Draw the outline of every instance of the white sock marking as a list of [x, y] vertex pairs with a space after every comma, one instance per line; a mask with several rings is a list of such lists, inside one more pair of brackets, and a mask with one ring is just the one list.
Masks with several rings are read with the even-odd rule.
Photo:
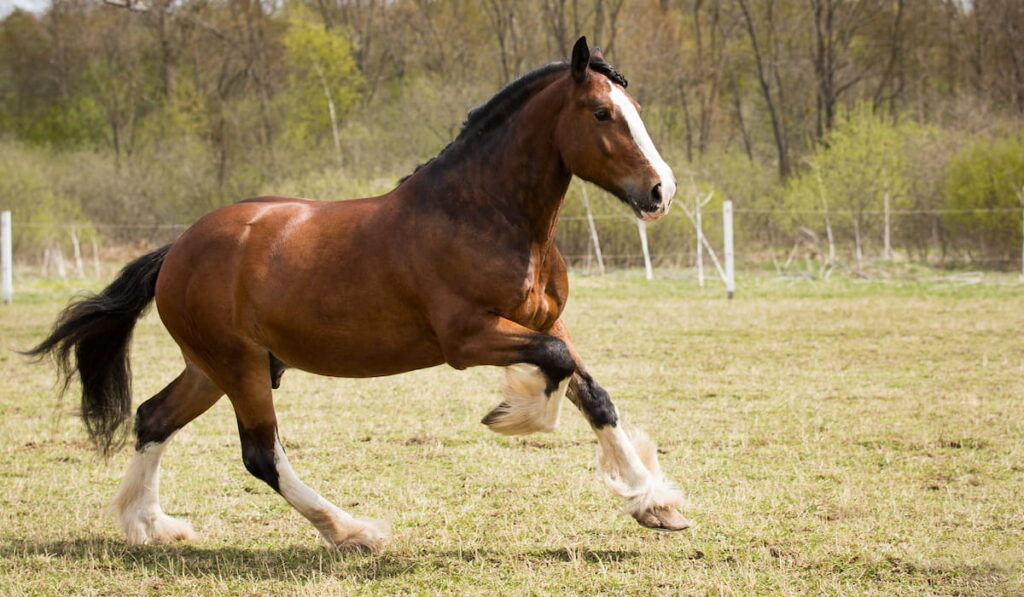
[[662, 475], [654, 443], [641, 431], [625, 432], [620, 425], [601, 428], [595, 431], [599, 442], [598, 467], [601, 476], [611, 491], [626, 500], [626, 510], [634, 515], [656, 506], [682, 505], [684, 501], [683, 495], [671, 482]]
[[324, 498], [301, 481], [290, 465], [279, 439], [275, 439], [274, 453], [275, 459], [275, 468], [278, 474], [278, 487], [285, 500], [310, 521], [332, 547], [343, 549], [358, 548], [367, 548], [373, 551], [380, 551], [389, 534], [386, 523], [367, 519], [357, 519]]
[[281, 494], [287, 502], [307, 518], [323, 518], [325, 512], [338, 518], [338, 523], [347, 524], [354, 520], [352, 516], [335, 506], [301, 481], [290, 465], [279, 439], [277, 439], [274, 446], [275, 466], [278, 476], [278, 486]]
[[165, 442], [148, 444], [134, 454], [111, 505], [130, 544], [164, 543], [176, 540], [194, 538], [194, 533], [187, 522], [167, 516], [162, 510], [159, 501], [160, 459], [170, 437]]

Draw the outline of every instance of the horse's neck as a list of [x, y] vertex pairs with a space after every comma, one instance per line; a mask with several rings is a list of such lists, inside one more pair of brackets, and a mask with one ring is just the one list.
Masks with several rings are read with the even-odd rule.
[[447, 210], [455, 208], [467, 217], [480, 214], [489, 222], [499, 221], [511, 226], [521, 227], [532, 243], [546, 249], [553, 241], [559, 212], [572, 175], [565, 167], [551, 137], [552, 127], [532, 127], [529, 132], [510, 123], [505, 131], [493, 131], [485, 139], [475, 140], [460, 152], [461, 160], [449, 166], [442, 176], [448, 183], [444, 187], [458, 189], [452, 197], [441, 198]]

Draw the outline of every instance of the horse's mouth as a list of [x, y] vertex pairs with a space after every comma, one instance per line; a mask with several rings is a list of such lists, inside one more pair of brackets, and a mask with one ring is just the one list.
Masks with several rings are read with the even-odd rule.
[[671, 205], [671, 200], [662, 204], [656, 209], [649, 211], [643, 210], [631, 203], [630, 206], [639, 220], [646, 222], [653, 222], [659, 219], [668, 213]]

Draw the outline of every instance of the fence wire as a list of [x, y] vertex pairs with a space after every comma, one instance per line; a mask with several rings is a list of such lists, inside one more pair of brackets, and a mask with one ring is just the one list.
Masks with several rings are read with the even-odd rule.
[[[1021, 268], [1024, 240], [1024, 213], [1021, 208], [959, 209], [827, 210], [783, 210], [736, 207], [735, 212], [736, 260], [742, 267], [786, 267], [810, 260], [857, 268], [866, 261], [888, 259], [924, 263], [940, 267], [972, 265], [993, 269]], [[14, 218], [14, 256], [18, 264], [41, 266], [43, 275], [67, 275], [68, 271], [88, 269], [81, 263], [91, 261], [99, 272], [99, 263], [124, 261], [145, 249], [171, 242], [191, 225], [186, 223], [19, 222]], [[578, 205], [561, 216], [556, 240], [569, 266], [585, 272], [598, 268], [595, 240], [600, 244], [603, 265], [610, 269], [644, 266], [644, 256], [634, 217], [628, 212], [581, 214]], [[694, 268], [698, 257], [696, 229], [682, 209], [674, 208], [666, 217], [647, 227], [651, 263], [660, 268]], [[707, 208], [701, 213], [703, 233], [713, 247], [722, 247], [721, 210]], [[889, 220], [890, 252], [885, 251], [885, 218]], [[988, 228], [974, 227], [973, 223], [987, 217]], [[829, 247], [827, 221], [832, 225], [832, 243]]]

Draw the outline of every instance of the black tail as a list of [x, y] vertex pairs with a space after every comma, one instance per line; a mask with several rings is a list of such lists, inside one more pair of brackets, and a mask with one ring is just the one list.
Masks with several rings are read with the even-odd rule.
[[63, 386], [62, 393], [66, 391], [76, 370], [82, 385], [81, 414], [91, 440], [104, 455], [108, 455], [124, 443], [124, 424], [131, 415], [131, 373], [129, 359], [129, 346], [133, 329], [137, 321], [154, 297], [157, 277], [170, 244], [137, 259], [126, 266], [112, 283], [101, 292], [70, 304], [59, 316], [49, 337], [24, 354], [39, 357], [52, 354], [58, 367]]

